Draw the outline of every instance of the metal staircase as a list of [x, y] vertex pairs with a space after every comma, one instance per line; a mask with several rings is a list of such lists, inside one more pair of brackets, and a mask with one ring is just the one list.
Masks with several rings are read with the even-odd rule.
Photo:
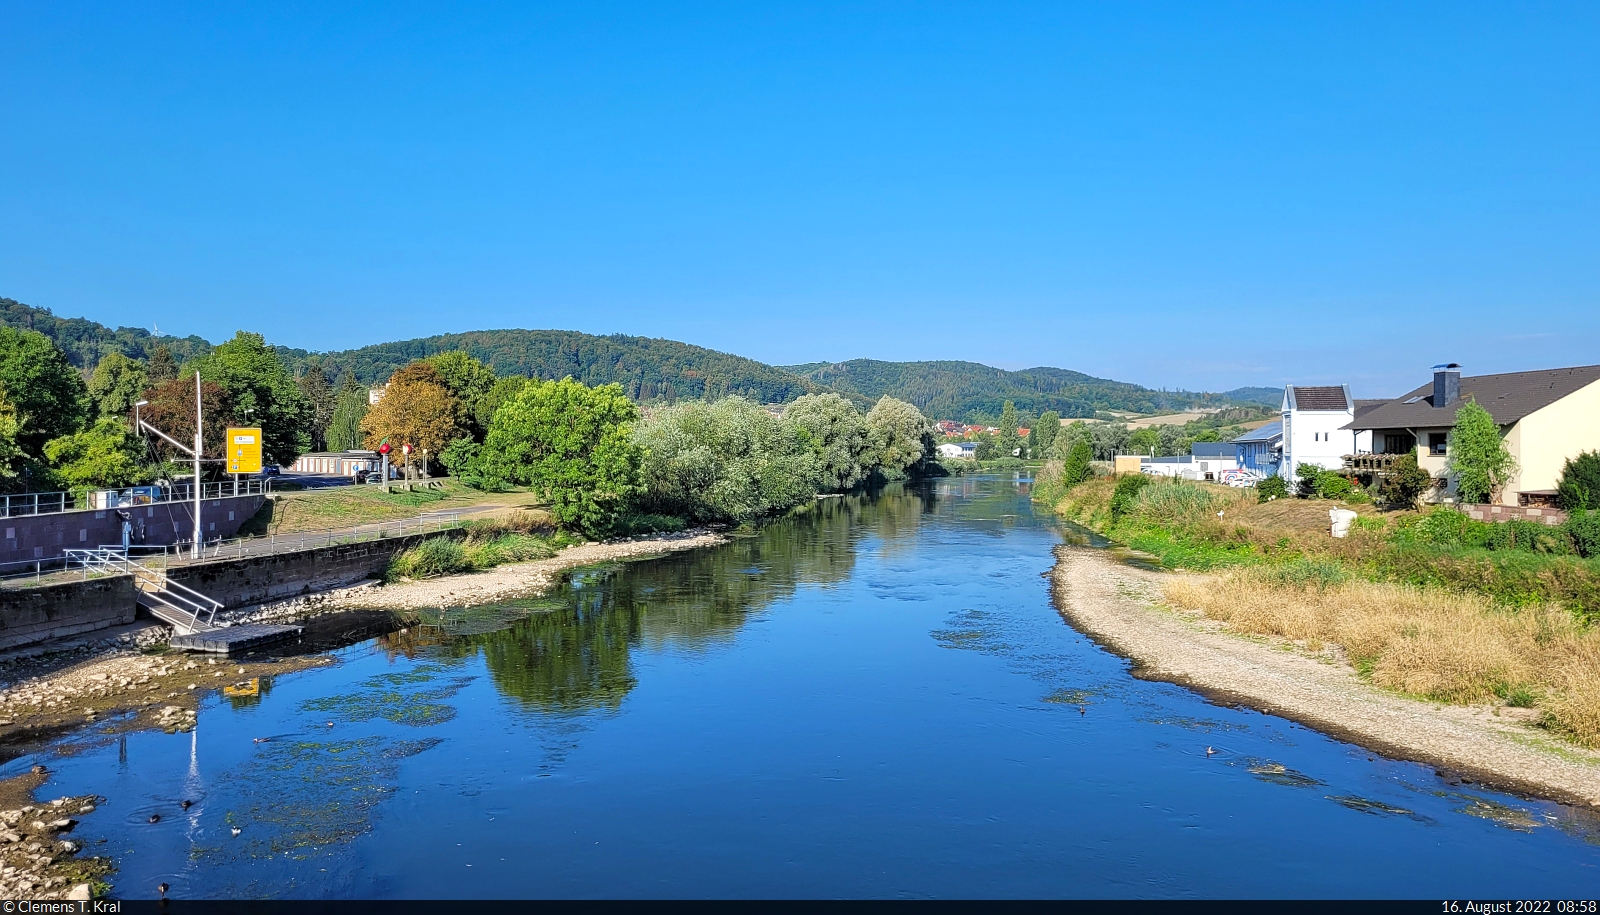
[[222, 607], [221, 603], [191, 588], [169, 579], [164, 571], [149, 568], [131, 560], [123, 549], [113, 547], [103, 547], [98, 549], [65, 551], [67, 568], [81, 568], [88, 572], [130, 575], [134, 578], [137, 602], [148, 609], [153, 616], [172, 626], [178, 635], [183, 636], [215, 630], [214, 616]]

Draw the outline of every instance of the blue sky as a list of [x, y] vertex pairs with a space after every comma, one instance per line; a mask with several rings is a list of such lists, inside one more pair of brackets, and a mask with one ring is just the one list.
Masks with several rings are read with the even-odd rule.
[[222, 338], [241, 326], [314, 350], [498, 326], [671, 337], [780, 364], [825, 359], [969, 359], [1012, 368], [1051, 364], [1153, 386], [1219, 390], [1247, 384], [1350, 382], [1361, 395], [1391, 394], [1421, 383], [1432, 362], [1462, 361], [1470, 374], [1600, 361], [1600, 5], [1586, 4], [751, 4], [301, 4], [0, 4], [0, 295], [98, 320]]

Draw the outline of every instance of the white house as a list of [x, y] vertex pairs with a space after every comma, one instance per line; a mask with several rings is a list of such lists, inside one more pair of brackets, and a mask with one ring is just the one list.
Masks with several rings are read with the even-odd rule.
[[1292, 481], [1298, 476], [1298, 467], [1303, 464], [1314, 464], [1325, 469], [1336, 470], [1344, 467], [1344, 456], [1371, 451], [1371, 434], [1370, 430], [1352, 430], [1345, 427], [1354, 421], [1359, 404], [1350, 396], [1348, 385], [1330, 386], [1305, 386], [1287, 385], [1281, 409], [1282, 423], [1282, 457], [1277, 474]]
[[941, 457], [953, 459], [975, 459], [976, 455], [977, 444], [972, 442], [962, 442], [950, 443], [938, 444], [938, 451]]

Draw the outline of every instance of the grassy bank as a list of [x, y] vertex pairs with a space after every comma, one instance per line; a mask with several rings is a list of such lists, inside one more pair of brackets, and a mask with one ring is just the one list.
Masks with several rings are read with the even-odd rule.
[[414, 517], [420, 512], [453, 510], [489, 504], [504, 505], [510, 508], [533, 508], [538, 500], [528, 493], [484, 493], [452, 480], [442, 480], [437, 487], [407, 492], [397, 489], [385, 494], [377, 485], [350, 486], [273, 494], [257, 513], [240, 530], [242, 536], [273, 534], [277, 535], [355, 526]]
[[525, 511], [502, 517], [469, 523], [466, 527], [466, 536], [460, 539], [442, 536], [432, 537], [394, 557], [387, 571], [386, 580], [420, 579], [481, 570], [508, 563], [533, 561], [552, 557], [563, 548], [579, 541], [571, 535], [557, 531], [549, 514]]
[[[1068, 489], [1037, 491], [1059, 514], [1156, 557], [1166, 567], [1216, 571], [1215, 578], [1174, 580], [1166, 589], [1169, 603], [1227, 622], [1238, 631], [1299, 641], [1314, 650], [1337, 644], [1360, 673], [1378, 686], [1439, 702], [1532, 708], [1542, 724], [1584, 745], [1600, 748], [1600, 559], [1573, 555], [1574, 539], [1563, 529], [1474, 523], [1450, 509], [1380, 513], [1370, 506], [1291, 498], [1259, 503], [1252, 490], [1183, 481], [1122, 478], [1093, 479]], [[1328, 534], [1330, 508], [1351, 508], [1360, 516], [1347, 538], [1335, 539]]]

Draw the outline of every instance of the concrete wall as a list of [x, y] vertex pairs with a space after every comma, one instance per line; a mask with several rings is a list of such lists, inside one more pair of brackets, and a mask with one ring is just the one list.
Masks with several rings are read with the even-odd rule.
[[393, 555], [416, 544], [428, 536], [463, 537], [463, 531], [453, 530], [439, 534], [413, 535], [325, 547], [292, 553], [204, 562], [169, 567], [168, 578], [198, 591], [221, 602], [229, 609], [284, 599], [355, 584], [382, 575]]
[[132, 623], [136, 612], [134, 582], [130, 576], [112, 576], [38, 587], [0, 589], [0, 649], [9, 649], [61, 637]]
[[[67, 549], [91, 548], [121, 543], [121, 520], [116, 509], [105, 509], [0, 518], [0, 563], [56, 558]], [[133, 542], [137, 544], [166, 545], [192, 537], [192, 502], [135, 506], [120, 510], [130, 514], [133, 525]], [[260, 509], [264, 497], [254, 495], [205, 500], [201, 505], [206, 538], [235, 536], [240, 526]]]
[[1559, 509], [1546, 507], [1464, 503], [1457, 507], [1474, 520], [1493, 522], [1502, 522], [1514, 520], [1523, 520], [1541, 523], [1551, 526], [1558, 526], [1566, 522], [1568, 515]]

